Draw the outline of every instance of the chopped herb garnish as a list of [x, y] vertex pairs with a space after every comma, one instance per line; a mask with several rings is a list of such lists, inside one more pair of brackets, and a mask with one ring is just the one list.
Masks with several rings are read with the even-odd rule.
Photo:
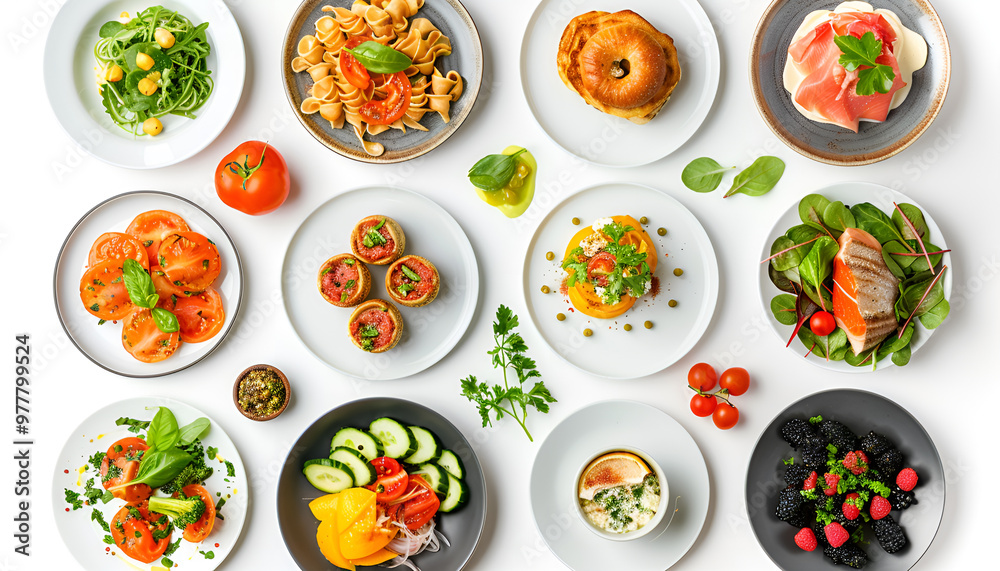
[[143, 245], [146, 247], [150, 247], [153, 243], [155, 241], [151, 240], [147, 240], [143, 242]]
[[224, 462], [227, 470], [227, 475], [231, 477], [235, 477], [235, 470], [234, 465], [229, 461], [227, 460]]
[[421, 280], [420, 276], [406, 265], [401, 265], [401, 269], [404, 275], [411, 280], [419, 282]]
[[324, 276], [331, 271], [332, 268], [328, 267], [326, 268], [324, 268], [321, 273], [321, 276]]
[[209, 260], [206, 259], [202, 261], [203, 268], [207, 270], [209, 267]]
[[137, 434], [142, 430], [144, 430], [149, 427], [150, 421], [143, 421], [126, 417], [120, 417], [115, 422], [116, 426], [129, 425], [128, 431]]
[[80, 498], [80, 494], [75, 492], [68, 489], [64, 489], [65, 493], [65, 501], [71, 505], [74, 511], [81, 508], [83, 506], [83, 502]]
[[412, 284], [404, 283], [397, 287], [397, 291], [403, 296], [405, 296], [415, 288]]
[[102, 325], [107, 322], [106, 321], [105, 319], [99, 319], [98, 324], [100, 325]]
[[354, 259], [348, 258], [344, 260], [344, 263], [349, 266], [353, 266], [355, 262]]
[[100, 310], [100, 307], [98, 303], [95, 303], [90, 306], [90, 309], [95, 312]]
[[110, 533], [110, 528], [108, 524], [105, 520], [102, 513], [98, 508], [94, 508], [91, 515], [91, 520], [97, 522], [106, 533]]

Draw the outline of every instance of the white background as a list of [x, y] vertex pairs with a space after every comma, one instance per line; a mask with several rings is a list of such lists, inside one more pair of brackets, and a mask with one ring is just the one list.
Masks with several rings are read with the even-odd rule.
[[[996, 496], [995, 407], [995, 317], [1000, 309], [1000, 241], [996, 240], [998, 91], [994, 20], [986, 0], [935, 3], [950, 35], [954, 71], [947, 103], [931, 129], [909, 149], [882, 164], [856, 168], [829, 167], [798, 156], [773, 137], [754, 108], [747, 75], [748, 48], [765, 0], [702, 0], [722, 44], [723, 76], [715, 107], [699, 133], [672, 156], [646, 167], [621, 171], [581, 165], [551, 143], [532, 120], [521, 94], [517, 62], [521, 37], [534, 1], [468, 0], [486, 50], [487, 71], [482, 94], [470, 118], [452, 139], [423, 159], [394, 166], [363, 165], [336, 156], [311, 138], [292, 116], [280, 79], [281, 43], [297, 1], [228, 1], [241, 27], [248, 53], [248, 76], [240, 106], [226, 131], [199, 155], [176, 166], [149, 172], [115, 169], [87, 156], [62, 133], [44, 100], [39, 63], [55, 0], [5, 2], [0, 53], [4, 180], [0, 232], [4, 294], [1, 350], [13, 353], [14, 333], [31, 333], [35, 359], [33, 379], [32, 557], [14, 554], [8, 517], [0, 569], [76, 568], [75, 561], [57, 537], [49, 499], [54, 458], [75, 425], [96, 408], [114, 400], [141, 395], [169, 395], [201, 408], [220, 422], [238, 445], [253, 485], [252, 511], [241, 543], [223, 569], [294, 569], [280, 540], [274, 505], [276, 476], [292, 441], [319, 415], [340, 404], [363, 396], [386, 395], [416, 400], [442, 412], [474, 442], [490, 487], [488, 523], [471, 569], [559, 569], [562, 565], [546, 550], [532, 521], [526, 488], [537, 444], [565, 416], [586, 404], [611, 397], [649, 401], [675, 417], [700, 444], [710, 469], [712, 501], [703, 534], [676, 569], [773, 569], [748, 528], [744, 498], [745, 465], [758, 434], [783, 407], [811, 392], [834, 387], [858, 387], [878, 392], [900, 403], [922, 422], [938, 446], [947, 471], [947, 505], [939, 535], [917, 569], [971, 568], [995, 516], [983, 499]], [[471, 373], [494, 379], [485, 351], [491, 348], [490, 319], [500, 302], [525, 315], [519, 276], [523, 253], [537, 221], [561, 198], [588, 184], [627, 179], [655, 186], [678, 198], [700, 218], [714, 242], [722, 272], [722, 291], [713, 325], [688, 357], [664, 372], [634, 381], [610, 382], [579, 373], [545, 347], [531, 326], [521, 327], [544, 378], [559, 401], [548, 415], [531, 414], [528, 423], [537, 441], [531, 445], [513, 422], [485, 432], [472, 405], [459, 396], [459, 379]], [[379, 183], [399, 184], [430, 196], [456, 217], [468, 233], [479, 258], [483, 288], [476, 317], [464, 341], [441, 363], [411, 379], [364, 384], [339, 376], [312, 357], [295, 338], [279, 303], [279, 267], [291, 233], [314, 208], [341, 190]], [[953, 252], [955, 290], [949, 320], [907, 366], [867, 375], [844, 375], [823, 371], [791, 356], [764, 323], [756, 291], [760, 245], [774, 218], [802, 195], [835, 181], [866, 180], [898, 188], [925, 206], [943, 228]], [[220, 350], [199, 365], [166, 378], [132, 381], [100, 370], [70, 345], [58, 323], [52, 299], [51, 274], [61, 240], [82, 214], [111, 195], [140, 188], [174, 192], [203, 204], [230, 231], [241, 252], [247, 273], [247, 299], [239, 324]], [[293, 174], [293, 195], [279, 211], [254, 219], [223, 205], [213, 193], [212, 172], [222, 156], [247, 139], [267, 139], [282, 152]], [[511, 221], [480, 201], [463, 175], [476, 160], [513, 143], [530, 147], [540, 166], [535, 208]], [[708, 154], [724, 163], [746, 163], [762, 153], [784, 158], [787, 172], [775, 191], [761, 198], [697, 195], [679, 185], [679, 172], [690, 159]], [[754, 379], [750, 392], [736, 399], [743, 417], [735, 429], [724, 432], [689, 413], [685, 375], [689, 365], [699, 361], [747, 367]], [[293, 385], [294, 401], [278, 420], [253, 424], [236, 411], [230, 397], [234, 376], [245, 367], [263, 361], [281, 367]], [[4, 453], [0, 499], [4, 514], [12, 513], [14, 462]], [[5, 374], [5, 411], [13, 408], [13, 364]], [[7, 413], [0, 433], [13, 437], [13, 414]]]

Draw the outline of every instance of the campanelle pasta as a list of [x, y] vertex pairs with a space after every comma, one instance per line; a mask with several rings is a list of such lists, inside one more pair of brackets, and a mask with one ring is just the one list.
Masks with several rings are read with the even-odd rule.
[[[313, 83], [299, 107], [304, 114], [320, 114], [335, 130], [350, 125], [368, 155], [377, 156], [384, 152], [384, 145], [364, 139], [366, 133], [373, 136], [391, 129], [428, 131], [420, 122], [426, 113], [437, 113], [445, 123], [450, 122], [450, 105], [461, 97], [464, 86], [461, 75], [453, 70], [443, 74], [437, 67], [437, 59], [452, 54], [451, 41], [428, 18], [414, 18], [425, 0], [356, 0], [349, 10], [342, 7], [323, 6], [322, 11], [328, 14], [315, 21], [315, 33], [301, 38], [297, 46], [297, 56], [291, 62], [292, 71], [308, 73]], [[379, 125], [367, 122], [358, 110], [369, 101], [386, 99], [386, 87], [373, 80], [364, 90], [350, 83], [340, 69], [340, 52], [351, 38], [361, 36], [393, 48], [409, 57], [413, 64], [404, 71], [411, 84], [411, 96], [409, 105], [402, 117], [389, 124]]]

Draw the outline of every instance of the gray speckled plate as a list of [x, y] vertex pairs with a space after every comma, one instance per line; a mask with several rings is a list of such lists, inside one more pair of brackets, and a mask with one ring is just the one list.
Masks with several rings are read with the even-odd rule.
[[[349, 402], [324, 414], [305, 430], [292, 447], [280, 474], [276, 493], [278, 522], [283, 541], [291, 556], [303, 571], [328, 571], [334, 568], [321, 553], [316, 542], [317, 521], [308, 508], [308, 502], [325, 494], [308, 483], [302, 472], [302, 464], [308, 459], [329, 457], [331, 439], [337, 430], [346, 427], [367, 428], [371, 421], [386, 415], [406, 424], [425, 427], [436, 435], [444, 446], [457, 454], [465, 465], [465, 482], [469, 488], [469, 498], [466, 504], [453, 512], [436, 516], [439, 529], [452, 544], [435, 553], [426, 552], [413, 557], [413, 561], [422, 569], [438, 571], [458, 571], [464, 568], [478, 545], [485, 523], [487, 505], [486, 486], [481, 466], [469, 442], [451, 422], [430, 408], [407, 400], [378, 396]], [[378, 569], [378, 567], [359, 567], [359, 569]]]
[[888, 554], [882, 550], [869, 526], [864, 526], [871, 543], [862, 547], [868, 555], [869, 563], [863, 568], [867, 571], [903, 571], [912, 568], [927, 550], [936, 535], [943, 516], [945, 500], [945, 473], [939, 454], [929, 435], [911, 414], [894, 402], [874, 393], [859, 390], [839, 389], [815, 393], [792, 404], [776, 416], [759, 437], [749, 461], [745, 490], [748, 515], [754, 534], [766, 554], [783, 570], [840, 569], [818, 549], [807, 553], [795, 546], [794, 537], [797, 530], [774, 516], [778, 492], [785, 487], [782, 461], [793, 455], [793, 450], [780, 436], [780, 426], [791, 418], [808, 418], [818, 415], [842, 422], [861, 437], [872, 430], [888, 437], [903, 454], [905, 466], [912, 467], [919, 474], [919, 483], [914, 491], [918, 502], [904, 511], [893, 510], [892, 517], [904, 528], [909, 544], [896, 554]]
[[308, 73], [291, 71], [291, 60], [297, 56], [297, 43], [305, 35], [315, 33], [315, 21], [327, 13], [321, 11], [323, 6], [338, 6], [350, 9], [353, 0], [304, 0], [297, 9], [286, 31], [282, 53], [282, 75], [287, 98], [300, 122], [323, 145], [343, 156], [363, 162], [387, 164], [409, 160], [420, 156], [439, 146], [461, 126], [470, 113], [477, 99], [482, 82], [484, 66], [483, 48], [476, 26], [468, 12], [459, 0], [427, 0], [415, 17], [427, 18], [451, 41], [453, 50], [451, 55], [437, 59], [437, 66], [443, 75], [450, 70], [458, 71], [465, 83], [463, 93], [459, 99], [451, 104], [450, 122], [445, 123], [437, 113], [427, 113], [421, 122], [429, 131], [407, 129], [405, 133], [394, 129], [375, 136], [365, 135], [366, 139], [379, 142], [386, 148], [381, 156], [373, 156], [366, 153], [349, 125], [341, 129], [334, 129], [318, 114], [308, 115], [301, 113], [300, 106], [312, 81]]
[[925, 67], [914, 73], [911, 91], [901, 106], [891, 111], [884, 123], [862, 122], [857, 134], [838, 126], [810, 121], [794, 107], [791, 96], [783, 86], [782, 76], [787, 56], [787, 49], [796, 30], [809, 12], [825, 9], [832, 10], [840, 3], [836, 0], [774, 0], [764, 12], [754, 36], [750, 56], [750, 77], [755, 102], [766, 123], [783, 142], [802, 155], [824, 163], [845, 166], [855, 166], [875, 163], [893, 156], [912, 144], [932, 123], [942, 106], [949, 87], [951, 68], [950, 48], [944, 27], [934, 9], [927, 0], [867, 0], [876, 8], [890, 9], [898, 15], [904, 25], [921, 35], [928, 43], [928, 59]]

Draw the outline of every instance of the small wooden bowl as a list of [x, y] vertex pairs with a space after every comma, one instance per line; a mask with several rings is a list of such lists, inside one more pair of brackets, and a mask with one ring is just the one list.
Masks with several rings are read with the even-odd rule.
[[[233, 400], [236, 407], [244, 416], [252, 420], [259, 421], [265, 421], [273, 419], [282, 413], [288, 405], [291, 395], [290, 386], [286, 376], [278, 369], [270, 365], [263, 364], [259, 364], [248, 367], [238, 375], [233, 388]], [[285, 393], [285, 398], [283, 403], [278, 410], [268, 415], [264, 416], [255, 415], [243, 409], [239, 403], [239, 389], [240, 383], [247, 374], [256, 370], [268, 370], [274, 372], [279, 378], [283, 385]]]

